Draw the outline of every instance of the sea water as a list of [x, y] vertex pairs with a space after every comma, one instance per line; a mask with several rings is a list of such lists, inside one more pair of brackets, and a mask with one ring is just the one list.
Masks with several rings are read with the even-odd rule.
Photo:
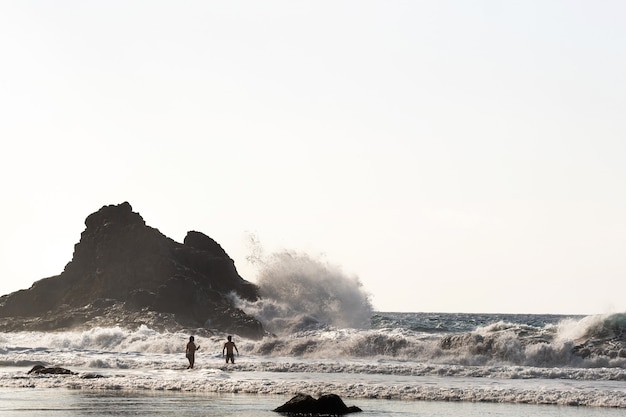
[[[33, 390], [27, 398], [22, 392], [9, 390], [0, 390], [0, 414], [8, 416], [70, 416], [74, 417], [93, 416], [180, 416], [198, 417], [203, 416], [246, 417], [275, 417], [280, 414], [270, 411], [277, 404], [285, 399], [280, 396], [263, 396], [244, 394], [197, 394], [168, 392], [164, 393], [126, 392], [89, 392], [59, 389], [54, 391], [46, 390]], [[440, 417], [460, 416], [473, 417], [512, 416], [565, 417], [605, 417], [624, 416], [623, 409], [597, 409], [534, 405], [474, 403], [430, 402], [413, 402], [376, 399], [362, 399], [355, 401], [364, 411], [354, 415], [371, 417], [396, 416], [417, 416]]]
[[[188, 369], [183, 350], [190, 334], [157, 331], [145, 325], [58, 332], [28, 332], [0, 333], [0, 414], [10, 416], [165, 415], [218, 416], [254, 416], [275, 415], [272, 410], [300, 391], [315, 396], [327, 393], [339, 394], [348, 405], [357, 405], [367, 416], [522, 416], [622, 416], [626, 415], [626, 358], [623, 347], [624, 314], [589, 316], [446, 314], [409, 313], [375, 313], [368, 328], [340, 328], [326, 325], [253, 340], [234, 337], [240, 353], [235, 364], [226, 364], [221, 355], [226, 335], [200, 329], [193, 335], [201, 348], [197, 353], [195, 369]], [[75, 373], [71, 375], [34, 375], [27, 372], [36, 364], [65, 367]], [[584, 355], [574, 353], [579, 345], [597, 347]]]

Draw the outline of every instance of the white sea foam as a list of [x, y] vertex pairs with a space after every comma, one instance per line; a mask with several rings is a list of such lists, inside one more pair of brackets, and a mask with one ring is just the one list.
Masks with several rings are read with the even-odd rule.
[[[300, 391], [312, 393], [334, 392], [342, 396], [356, 398], [385, 398], [411, 400], [452, 400], [562, 404], [626, 407], [626, 370], [622, 368], [563, 368], [508, 365], [475, 366], [458, 363], [437, 363], [395, 354], [406, 350], [419, 353], [420, 349], [409, 345], [422, 343], [431, 347], [436, 343], [432, 336], [422, 334], [409, 341], [407, 334], [389, 329], [375, 330], [336, 329], [308, 331], [282, 339], [270, 337], [260, 341], [235, 339], [242, 354], [235, 365], [226, 365], [221, 359], [222, 336], [195, 337], [201, 347], [197, 359], [198, 368], [187, 372], [184, 345], [188, 335], [179, 333], [160, 333], [143, 326], [133, 331], [116, 328], [98, 328], [82, 332], [58, 332], [52, 333], [24, 332], [0, 334], [0, 387], [75, 388], [101, 390], [162, 390], [272, 394], [292, 394]], [[62, 366], [78, 373], [74, 375], [28, 375], [27, 371], [37, 362], [47, 366]], [[392, 339], [404, 340], [395, 350], [382, 351], [380, 346], [389, 344]], [[296, 350], [304, 354], [293, 355]]]
[[626, 314], [604, 314], [602, 315], [593, 315], [585, 317], [579, 320], [571, 319], [566, 319], [559, 323], [556, 336], [557, 340], [577, 342], [592, 338], [609, 338], [621, 335], [626, 329]]

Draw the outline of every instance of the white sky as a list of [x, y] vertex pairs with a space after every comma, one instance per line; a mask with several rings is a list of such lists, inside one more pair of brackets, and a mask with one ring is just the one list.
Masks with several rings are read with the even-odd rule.
[[199, 230], [216, 239], [233, 258], [243, 278], [255, 282], [255, 271], [247, 262], [249, 233], [257, 235], [267, 252], [287, 248], [316, 255], [359, 277], [378, 311], [601, 313], [626, 310], [626, 3], [621, 1], [243, 1], [0, 1], [0, 135], [1, 141], [0, 295], [28, 287], [38, 279], [59, 274], [71, 257], [87, 216], [104, 205], [129, 201], [149, 224], [180, 243], [188, 230]]

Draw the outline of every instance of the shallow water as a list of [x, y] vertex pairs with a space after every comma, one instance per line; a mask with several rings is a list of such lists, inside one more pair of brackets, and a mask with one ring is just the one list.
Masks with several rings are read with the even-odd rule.
[[[287, 401], [291, 396], [202, 393], [118, 391], [91, 391], [63, 389], [10, 389], [2, 388], [0, 392], [0, 415], [10, 417], [64, 416], [68, 417], [101, 416], [167, 416], [178, 415], [188, 417], [212, 416], [235, 417], [275, 417], [279, 415], [271, 410]], [[516, 417], [523, 416], [552, 417], [624, 417], [624, 410], [611, 408], [569, 407], [539, 405], [424, 401], [405, 401], [378, 399], [344, 399], [348, 405], [356, 405], [364, 411], [357, 416], [370, 417], [392, 416], [397, 417], [422, 416], [437, 417]]]

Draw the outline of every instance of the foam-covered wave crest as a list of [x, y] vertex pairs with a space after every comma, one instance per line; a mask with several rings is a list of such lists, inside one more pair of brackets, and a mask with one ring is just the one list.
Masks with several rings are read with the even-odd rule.
[[614, 313], [616, 314], [594, 315], [585, 317], [580, 320], [568, 319], [561, 322], [558, 327], [558, 338], [566, 340], [572, 340], [582, 342], [589, 340], [626, 340], [626, 313]]
[[626, 314], [619, 314], [587, 316], [581, 319], [565, 319], [557, 324], [540, 327], [523, 324], [501, 321], [477, 328], [474, 332], [446, 335], [439, 344], [448, 355], [457, 354], [462, 363], [470, 363], [478, 365], [502, 363], [535, 366], [617, 367], [626, 368]]
[[257, 355], [315, 358], [388, 358], [437, 364], [472, 366], [507, 366], [601, 368], [599, 367], [626, 368], [626, 341], [618, 328], [607, 331], [616, 321], [616, 317], [595, 316], [577, 320], [568, 320], [561, 323], [539, 326], [501, 321], [479, 327], [472, 331], [455, 333], [421, 332], [403, 328], [385, 328], [360, 330], [324, 328], [304, 331], [278, 337], [267, 337], [249, 347]]

